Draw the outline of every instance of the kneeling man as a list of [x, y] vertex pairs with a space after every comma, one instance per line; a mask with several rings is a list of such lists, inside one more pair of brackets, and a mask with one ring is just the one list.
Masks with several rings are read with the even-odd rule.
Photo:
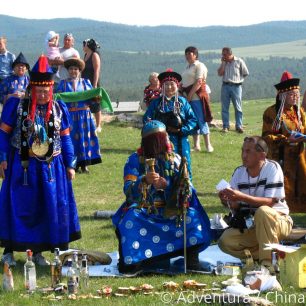
[[289, 235], [292, 229], [293, 222], [289, 214], [289, 209], [285, 201], [284, 182], [283, 172], [280, 166], [277, 162], [266, 159], [268, 148], [264, 140], [258, 136], [253, 136], [244, 138], [241, 155], [243, 164], [234, 171], [229, 187], [219, 192], [219, 196], [223, 204], [230, 207], [232, 214], [230, 228], [225, 231], [220, 238], [219, 243], [219, 247], [225, 252], [244, 260], [249, 251], [254, 259], [259, 261], [261, 265], [271, 266], [271, 250], [264, 250], [265, 243], [277, 243]]

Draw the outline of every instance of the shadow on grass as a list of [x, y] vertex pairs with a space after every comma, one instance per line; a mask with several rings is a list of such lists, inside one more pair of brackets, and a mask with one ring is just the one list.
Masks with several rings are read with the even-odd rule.
[[217, 207], [213, 206], [214, 207], [210, 206], [205, 206], [205, 205], [203, 206], [205, 210], [208, 215], [215, 215], [213, 214], [219, 213], [220, 215], [220, 213], [224, 215], [229, 213], [229, 211], [225, 210], [223, 206], [221, 205]]
[[208, 193], [202, 192], [197, 192], [197, 195], [205, 198], [206, 197], [218, 197], [216, 192], [206, 192]]
[[290, 215], [292, 218], [294, 222], [294, 226], [297, 227], [301, 227], [306, 228], [306, 214], [290, 214]]
[[108, 148], [100, 147], [100, 149], [103, 155], [103, 153], [109, 153], [126, 154], [127, 156], [127, 157], [136, 151], [136, 149], [131, 149], [133, 150], [129, 149], [115, 148]]
[[92, 215], [93, 216], [79, 216], [79, 220], [82, 221], [95, 221], [95, 222], [97, 221], [102, 223], [103, 222], [107, 221], [107, 224], [111, 219], [111, 217], [105, 218], [97, 218]]

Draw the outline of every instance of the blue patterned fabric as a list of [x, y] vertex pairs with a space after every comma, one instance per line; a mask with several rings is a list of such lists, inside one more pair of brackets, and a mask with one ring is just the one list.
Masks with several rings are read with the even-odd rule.
[[[182, 124], [181, 133], [177, 134], [168, 132], [170, 140], [174, 146], [174, 151], [187, 159], [188, 165], [188, 170], [190, 174], [190, 178], [192, 178], [191, 164], [190, 151], [190, 147], [188, 137], [190, 135], [192, 135], [197, 128], [197, 120], [193, 111], [190, 105], [184, 97], [180, 96], [178, 97], [179, 103], [179, 114], [182, 120]], [[162, 106], [163, 97], [159, 97], [151, 102], [149, 106], [144, 115], [143, 120], [144, 123], [151, 119], [157, 119], [158, 113], [162, 111], [166, 113], [168, 112], [172, 112], [174, 108], [174, 97], [168, 101], [165, 97], [165, 104]]]
[[15, 54], [12, 53], [8, 51], [4, 52], [6, 53], [1, 53], [0, 56], [0, 80], [2, 80], [9, 76], [13, 74], [13, 72], [12, 65], [16, 58]]
[[[170, 258], [178, 255], [182, 255], [184, 245], [183, 222], [177, 223], [176, 216], [168, 218], [163, 217], [164, 207], [158, 208], [158, 214], [149, 213], [148, 208], [140, 208], [142, 196], [140, 186], [142, 178], [145, 172], [145, 168], [141, 161], [143, 159], [136, 152], [129, 157], [126, 163], [124, 170], [124, 190], [127, 199], [125, 203], [121, 206], [113, 217], [113, 221], [119, 240], [120, 259], [124, 265], [131, 265], [140, 263], [156, 258]], [[196, 247], [198, 251], [204, 250], [210, 243], [210, 223], [207, 215], [199, 201], [196, 195], [196, 191], [192, 188], [192, 195], [189, 201], [190, 206], [187, 210], [186, 225], [187, 223], [187, 248]], [[165, 191], [159, 190], [155, 190], [152, 185], [147, 194], [147, 202], [163, 201], [166, 202], [173, 188], [174, 182], [178, 174], [177, 164], [178, 158], [175, 162], [176, 167], [173, 175], [162, 175], [167, 180], [168, 186]], [[154, 170], [161, 175], [166, 172], [168, 159], [158, 159]]]
[[[99, 142], [96, 132], [95, 133], [96, 127], [91, 115], [89, 105], [96, 102], [86, 101], [72, 102], [66, 104], [70, 113], [71, 129], [70, 133], [74, 147], [75, 154], [77, 158], [77, 167], [101, 163], [101, 156]], [[92, 89], [90, 81], [82, 78], [74, 82], [71, 80], [61, 80], [56, 90], [58, 93], [65, 92], [79, 92]]]
[[28, 76], [24, 76], [20, 77], [15, 75], [13, 75], [6, 78], [1, 82], [0, 87], [0, 103], [2, 103], [3, 105], [4, 99], [8, 94], [12, 94], [18, 92], [16, 91], [20, 91], [25, 92], [29, 84], [29, 78]]
[[[0, 196], [0, 234], [1, 246], [18, 251], [24, 251], [31, 248], [34, 252], [52, 250], [56, 247], [66, 250], [69, 242], [79, 239], [81, 236], [76, 204], [73, 193], [71, 181], [67, 180], [66, 167], [73, 161], [73, 151], [66, 149], [72, 146], [70, 138], [63, 135], [66, 145], [60, 147], [61, 153], [53, 157], [50, 165], [45, 161], [29, 156], [29, 163], [27, 173], [27, 181], [28, 185], [24, 185], [24, 170], [21, 163], [21, 157], [19, 149], [12, 145], [12, 135], [19, 135], [16, 131], [21, 129], [20, 123], [17, 119], [21, 114], [16, 112], [21, 101], [16, 98], [10, 98], [4, 106], [2, 117], [2, 122], [13, 129], [12, 134], [0, 129], [0, 152], [7, 155], [8, 165], [2, 185]], [[59, 112], [54, 112], [54, 122], [58, 123], [60, 131], [66, 130], [69, 126], [68, 111], [64, 103], [54, 102], [53, 110], [58, 108]]]

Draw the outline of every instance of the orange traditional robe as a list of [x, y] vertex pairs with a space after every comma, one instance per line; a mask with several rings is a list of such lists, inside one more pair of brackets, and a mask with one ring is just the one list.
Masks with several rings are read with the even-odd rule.
[[[284, 179], [286, 200], [291, 212], [306, 212], [306, 156], [305, 143], [289, 143], [288, 141], [289, 133], [282, 122], [280, 131], [273, 133], [272, 126], [276, 116], [276, 108], [274, 104], [266, 109], [263, 115], [263, 120], [262, 135], [269, 147], [268, 158], [279, 162], [284, 172]], [[294, 107], [290, 110], [284, 110], [282, 116], [282, 120], [290, 131], [296, 131], [299, 127], [301, 133], [305, 134], [306, 130], [306, 119], [303, 109], [300, 110], [301, 120], [301, 127], [298, 126], [297, 114]]]

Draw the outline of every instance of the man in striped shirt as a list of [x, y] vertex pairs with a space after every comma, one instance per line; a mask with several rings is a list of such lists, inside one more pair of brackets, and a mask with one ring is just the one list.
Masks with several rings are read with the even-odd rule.
[[233, 55], [231, 48], [225, 46], [222, 50], [221, 66], [218, 69], [218, 75], [222, 77], [221, 100], [222, 106], [222, 110], [223, 132], [228, 132], [230, 127], [229, 122], [229, 110], [230, 102], [232, 101], [235, 111], [235, 125], [237, 133], [243, 133], [242, 120], [243, 116], [242, 109], [242, 84], [244, 80], [249, 74], [248, 68], [243, 60]]
[[284, 182], [283, 172], [280, 166], [277, 162], [266, 159], [268, 148], [264, 140], [258, 136], [253, 136], [244, 138], [241, 155], [243, 164], [234, 171], [229, 187], [219, 192], [219, 196], [223, 204], [229, 207], [233, 216], [243, 207], [251, 208], [249, 209], [254, 212], [254, 218], [250, 218], [251, 215], [243, 218], [245, 222], [244, 229], [231, 227], [224, 232], [220, 238], [219, 243], [219, 247], [225, 252], [242, 259], [246, 258], [247, 254], [250, 252], [254, 259], [259, 261], [263, 265], [271, 266], [271, 251], [264, 249], [266, 243], [279, 243], [279, 241], [289, 235], [292, 229], [293, 222], [289, 214], [289, 209], [285, 201]]

